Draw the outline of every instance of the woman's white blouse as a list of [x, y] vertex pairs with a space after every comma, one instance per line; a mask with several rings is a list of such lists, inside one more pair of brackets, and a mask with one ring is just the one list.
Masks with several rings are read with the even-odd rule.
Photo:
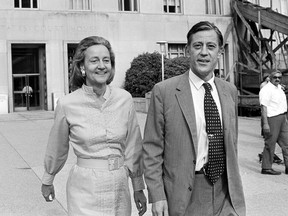
[[56, 107], [54, 124], [50, 133], [44, 163], [45, 172], [42, 179], [43, 184], [52, 185], [55, 176], [62, 168], [67, 160], [69, 148], [69, 143], [72, 147], [77, 157], [84, 158], [107, 158], [112, 155], [117, 155], [124, 156], [125, 160], [125, 166], [128, 168], [134, 191], [140, 190], [144, 189], [142, 155], [142, 141], [139, 124], [137, 120], [132, 97], [128, 92], [122, 89], [108, 86], [104, 96], [105, 102], [101, 103], [93, 91], [92, 87], [85, 86], [59, 99]]

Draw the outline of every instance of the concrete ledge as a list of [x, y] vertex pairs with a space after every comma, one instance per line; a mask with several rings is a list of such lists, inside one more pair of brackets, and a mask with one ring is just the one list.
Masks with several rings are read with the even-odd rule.
[[151, 95], [151, 92], [149, 92], [145, 94], [145, 98], [139, 97], [135, 97], [133, 98], [134, 102], [134, 105], [137, 112], [140, 112], [147, 113], [149, 108]]
[[144, 98], [140, 98], [136, 97], [138, 98], [133, 98], [135, 108], [137, 112], [141, 112], [145, 113], [147, 112], [146, 107], [146, 99]]

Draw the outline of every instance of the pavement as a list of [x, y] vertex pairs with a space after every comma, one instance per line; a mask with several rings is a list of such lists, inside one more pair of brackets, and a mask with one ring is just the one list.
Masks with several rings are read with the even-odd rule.
[[[66, 182], [70, 168], [75, 162], [75, 157], [72, 151], [69, 154], [68, 160], [63, 168], [56, 177], [54, 184], [56, 192], [56, 199], [50, 203], [46, 203], [40, 192], [41, 184], [41, 179], [43, 172], [43, 160], [50, 129], [53, 123], [53, 117], [54, 113], [51, 111], [33, 111], [29, 112], [20, 112], [0, 115], [0, 163], [2, 166], [0, 170], [0, 216], [66, 216], [67, 212], [65, 192]], [[260, 135], [260, 117], [253, 118], [239, 117], [239, 128], [238, 149], [239, 161], [245, 196], [247, 209], [247, 216], [288, 216], [288, 175], [284, 174], [284, 164], [274, 164], [273, 168], [282, 172], [281, 176], [272, 176], [260, 174], [260, 164], [258, 158], [258, 153], [262, 152], [263, 146], [263, 140]], [[138, 112], [137, 116], [141, 127], [142, 133], [146, 119], [146, 114]], [[277, 145], [276, 154], [282, 159], [281, 149]], [[149, 204], [147, 213], [144, 216], [151, 216], [151, 205]], [[135, 207], [133, 204], [132, 215], [138, 215]]]

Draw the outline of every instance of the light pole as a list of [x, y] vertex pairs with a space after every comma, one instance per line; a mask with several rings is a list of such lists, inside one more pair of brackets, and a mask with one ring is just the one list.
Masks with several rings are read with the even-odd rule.
[[162, 82], [164, 79], [164, 56], [166, 53], [166, 45], [167, 41], [159, 41], [156, 43], [160, 45], [161, 58], [162, 72]]

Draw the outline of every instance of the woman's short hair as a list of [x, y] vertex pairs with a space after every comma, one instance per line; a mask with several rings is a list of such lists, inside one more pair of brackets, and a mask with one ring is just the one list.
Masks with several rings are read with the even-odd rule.
[[99, 36], [89, 36], [91, 37], [87, 37], [80, 41], [80, 42], [77, 47], [73, 58], [72, 65], [72, 72], [70, 82], [70, 86], [72, 91], [82, 87], [82, 86], [85, 82], [85, 77], [82, 76], [81, 70], [80, 68], [83, 63], [84, 65], [85, 55], [85, 51], [90, 47], [94, 45], [101, 45], [105, 46], [108, 50], [110, 55], [112, 70], [108, 79], [106, 83], [107, 85], [111, 83], [114, 78], [115, 72], [115, 55], [112, 49], [110, 42], [104, 38]]

